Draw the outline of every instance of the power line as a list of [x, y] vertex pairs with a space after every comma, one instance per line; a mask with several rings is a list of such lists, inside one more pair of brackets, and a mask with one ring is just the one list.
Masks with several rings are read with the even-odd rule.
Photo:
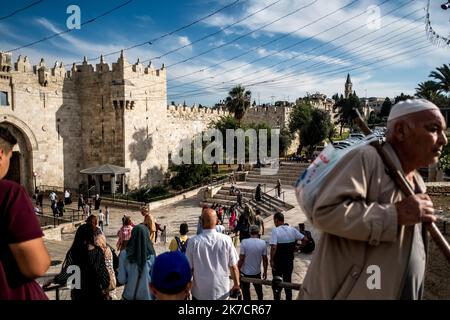
[[[282, 20], [282, 19], [310, 6], [317, 2], [319, 0], [314, 0], [313, 2], [305, 6], [299, 8], [269, 23], [264, 26], [237, 38], [225, 44], [218, 46], [214, 47], [208, 51], [212, 51], [220, 48], [237, 41], [238, 40], [253, 33], [278, 21]], [[209, 16], [210, 16], [226, 8], [241, 0], [238, 0], [233, 3], [232, 4], [222, 8], [208, 15]], [[197, 57], [205, 54], [205, 52], [200, 54], [199, 54], [183, 60], [183, 62], [186, 61], [191, 60]], [[139, 62], [143, 63], [148, 62], [152, 60], [150, 59], [147, 59]], [[359, 0], [353, 0], [351, 4], [355, 3]], [[173, 31], [166, 34], [166, 35], [174, 33], [176, 31]], [[130, 68], [134, 65], [130, 65], [125, 68]], [[138, 76], [134, 77], [131, 77], [127, 79], [137, 78]], [[115, 53], [122, 52], [122, 49], [121, 51], [113, 52]], [[180, 61], [175, 64], [183, 63]], [[71, 66], [71, 64], [67, 64], [66, 66]], [[165, 36], [165, 35], [162, 36], [158, 38], [161, 38]], [[347, 5], [343, 7], [347, 7], [349, 5]], [[190, 24], [191, 26], [194, 22]], [[243, 18], [241, 22], [244, 20]], [[253, 15], [252, 13], [250, 16]], [[197, 20], [200, 21], [201, 19]], [[258, 10], [261, 11], [263, 10]], [[201, 18], [204, 19], [206, 18]], [[132, 47], [128, 48], [129, 49]], [[114, 53], [109, 53], [112, 54]]]
[[[360, 13], [353, 16], [333, 26], [311, 36], [307, 38], [294, 43], [290, 45], [265, 56], [251, 61], [234, 68], [225, 70], [227, 72], [236, 70], [245, 66], [250, 65], [254, 63], [262, 60], [281, 52], [313, 39], [319, 35], [329, 31], [350, 21], [366, 13], [365, 10]], [[258, 71], [245, 75], [244, 78], [249, 76], [249, 75], [261, 72], [261, 71], [269, 69], [275, 66], [293, 59], [289, 58], [284, 60], [269, 67], [266, 67]], [[238, 77], [227, 81], [235, 81], [240, 79], [243, 77]], [[380, 5], [384, 4], [391, 0], [384, 0]], [[332, 13], [337, 13], [340, 9], [338, 9]], [[334, 38], [332, 41], [328, 41], [327, 44], [335, 40]], [[197, 82], [201, 82], [199, 81], [194, 81], [190, 84]], [[360, 30], [360, 25], [356, 29]], [[218, 76], [217, 74], [212, 77]], [[214, 86], [209, 86], [208, 88]], [[401, 5], [405, 6], [406, 4]]]
[[243, 21], [244, 21], [260, 12], [266, 10], [276, 4], [280, 2], [282, 0], [277, 0], [262, 8], [231, 24], [226, 26], [226, 27], [220, 29], [220, 30], [193, 41], [187, 44], [175, 49], [169, 51], [156, 57], [150, 58], [150, 60], [156, 59], [160, 59], [163, 57], [178, 51], [182, 49], [192, 45], [222, 32]]
[[36, 1], [24, 7], [20, 8], [5, 16], [1, 17], [0, 16], [0, 21], [7, 19], [21, 12], [26, 10], [43, 2], [45, 0], [38, 0], [40, 1]]
[[[116, 51], [104, 54], [98, 57], [94, 58], [85, 58], [88, 60], [96, 60], [105, 57], [124, 52], [125, 51], [133, 49], [147, 44], [152, 44], [168, 36], [176, 33], [200, 22], [210, 17], [215, 15], [220, 12], [233, 6], [242, 0], [235, 0], [235, 1], [212, 12], [201, 18], [191, 22], [188, 24], [166, 33], [153, 39], [147, 40], [145, 42], [139, 43], [123, 49]], [[64, 65], [66, 67], [70, 67], [74, 64], [82, 63], [82, 61], [79, 61]], [[270, 5], [248, 16], [249, 17], [271, 6]], [[20, 49], [26, 46], [15, 49], [7, 52], [12, 52]], [[62, 34], [68, 32], [66, 31], [60, 32], [57, 34]], [[273, 5], [277, 3], [282, 0], [278, 0], [271, 5]], [[227, 28], [232, 26], [231, 25], [221, 30], [222, 31]], [[178, 51], [177, 49], [173, 51]], [[217, 33], [211, 34], [213, 35]], [[27, 46], [33, 45], [31, 44]]]
[[[216, 87], [217, 85], [213, 85], [215, 86], [211, 86], [204, 88], [199, 89], [201, 90], [205, 90], [209, 88]], [[179, 93], [180, 95], [182, 94], [186, 94], [195, 93], [196, 91], [192, 92]], [[358, 15], [353, 17], [349, 19], [346, 20], [349, 21], [352, 19], [357, 18], [355, 17], [362, 15], [360, 14]], [[330, 30], [332, 28], [328, 28], [327, 30], [320, 32], [322, 33]], [[228, 81], [233, 81], [239, 79], [237, 78], [233, 79]], [[222, 83], [218, 85], [224, 85], [226, 83], [222, 82]], [[364, 11], [361, 13], [365, 13], [365, 11]], [[333, 41], [337, 39], [337, 38], [333, 40]], [[310, 37], [313, 38], [314, 36]], [[329, 41], [327, 44], [330, 43]], [[199, 81], [198, 81], [196, 82], [201, 82]], [[278, 51], [279, 52], [282, 50]], [[385, 25], [384, 27], [386, 27]], [[340, 38], [339, 36], [338, 38]], [[241, 65], [240, 67], [242, 67]], [[136, 89], [138, 89], [137, 87]], [[139, 95], [138, 93], [137, 95]]]
[[[305, 53], [311, 53], [315, 50], [348, 35], [358, 30], [363, 26], [361, 25], [335, 38], [329, 42], [320, 45], [313, 48]], [[311, 58], [278, 70], [276, 71], [278, 72], [300, 65], [313, 59]], [[368, 35], [372, 34], [377, 32], [379, 30], [375, 30], [369, 33], [361, 35], [361, 36], [351, 40], [350, 42], [352, 42], [362, 39]], [[279, 63], [277, 63], [266, 68], [269, 69], [280, 64], [293, 59], [300, 55], [294, 55], [294, 56]], [[334, 48], [321, 54], [329, 53], [334, 51], [344, 46], [349, 43], [348, 41], [346, 44], [338, 46]], [[386, 16], [399, 9], [407, 4], [404, 4], [385, 14]], [[421, 8], [414, 11], [407, 15], [396, 20], [398, 21], [411, 15], [420, 10]], [[244, 78], [250, 75], [255, 74], [261, 71], [257, 71], [246, 75]], [[394, 22], [391, 23], [383, 26], [386, 27], [393, 24]]]
[[[277, 78], [270, 80], [259, 81], [255, 83], [246, 84], [245, 86], [253, 86], [257, 85], [273, 83], [275, 82]], [[372, 65], [375, 63], [379, 62], [379, 60], [375, 60], [377, 61], [368, 64], [364, 64], [361, 66], [356, 68], [348, 69], [346, 68], [348, 67], [341, 67], [337, 69], [333, 71], [340, 70], [345, 70], [349, 71], [358, 69], [363, 67]], [[196, 91], [204, 90], [212, 88], [217, 87], [217, 85], [213, 85], [211, 86], [205, 87], [198, 90], [189, 91], [187, 92], [175, 94], [176, 95], [191, 94], [198, 92]], [[395, 55], [386, 57], [386, 59], [390, 59], [391, 58], [400, 55], [398, 54]], [[228, 81], [234, 81], [237, 79], [241, 79], [247, 77], [245, 76], [241, 77], [230, 80]], [[296, 76], [307, 73], [306, 72], [306, 71], [301, 73], [297, 73]], [[320, 72], [315, 74], [315, 76], [322, 73], [324, 72]], [[224, 86], [225, 83], [220, 84]], [[409, 52], [407, 51], [406, 51], [402, 53]], [[281, 76], [280, 79], [284, 76]], [[325, 71], [325, 73], [327, 72], [329, 71]]]
[[172, 67], [176, 65], [184, 63], [200, 56], [202, 56], [213, 51], [226, 46], [254, 33], [285, 18], [294, 14], [312, 5], [318, 1], [319, 0], [314, 0], [314, 1], [291, 12], [273, 21], [247, 33], [236, 38], [218, 46], [214, 47], [199, 54], [190, 57], [181, 61], [179, 61], [170, 65], [170, 67]]
[[[188, 28], [215, 15], [220, 12], [225, 10], [237, 4], [242, 0], [237, 0], [233, 2], [214, 11], [205, 16], [194, 21], [188, 24], [175, 29], [155, 38], [147, 40], [143, 42], [135, 44], [129, 47], [102, 55], [104, 57], [110, 56], [116, 54], [143, 46], [148, 44], [151, 45], [156, 42], [170, 35], [172, 35], [178, 32]], [[90, 58], [87, 60], [95, 60], [100, 59], [101, 56], [94, 58]], [[69, 64], [65, 66], [70, 66]], [[278, 2], [282, 0], [276, 1]], [[77, 62], [80, 63], [82, 62]]]
[[[185, 93], [179, 93], [182, 94], [187, 94]], [[223, 82], [222, 84], [224, 84]], [[203, 88], [202, 90], [204, 90]], [[327, 30], [328, 30], [328, 29], [327, 28]]]
[[[57, 37], [70, 32], [74, 30], [75, 29], [65, 29], [67, 30], [50, 35], [41, 39], [13, 49], [7, 51], [5, 51], [9, 53], [17, 51], [21, 49], [35, 45], [39, 43], [41, 43], [53, 38]], [[118, 10], [134, 1], [135, 0], [129, 0], [117, 6], [110, 9], [99, 15], [84, 22], [79, 25], [82, 26], [98, 21], [96, 20], [112, 13], [113, 12]]]
[[[354, 0], [348, 4], [341, 7], [336, 10], [317, 19], [312, 22], [307, 24], [288, 33], [283, 35], [263, 44], [253, 48], [241, 54], [235, 56], [231, 58], [224, 60], [205, 68], [203, 68], [197, 71], [186, 74], [170, 79], [171, 81], [183, 78], [197, 73], [202, 72], [222, 64], [236, 59], [255, 51], [260, 48], [272, 44], [297, 32], [322, 20], [343, 9], [352, 5], [358, 1]], [[182, 86], [184, 85], [179, 85]], [[174, 86], [177, 87], [179, 86]]]
[[[433, 48], [429, 48], [433, 46], [428, 43], [427, 45], [415, 49], [416, 57], [435, 50]], [[320, 83], [324, 82], [320, 79], [329, 79], [330, 75], [338, 74], [342, 74], [342, 71], [336, 69], [336, 70], [327, 71], [328, 73], [321, 77], [316, 77], [316, 81], [313, 83]], [[174, 98], [183, 98], [198, 97], [208, 95], [214, 92], [202, 92], [186, 95], [180, 95], [180, 97], [176, 97]], [[384, 63], [376, 68], [378, 69], [383, 69], [398, 62], [394, 61], [388, 63], [382, 62]], [[152, 99], [147, 101], [170, 100], [165, 98], [148, 97]], [[21, 93], [31, 94], [35, 96], [40, 96], [40, 93], [34, 94], [30, 93], [27, 91], [16, 90]], [[224, 92], [228, 91], [229, 87], [218, 88], [214, 91], [220, 90], [220, 92]], [[61, 96], [53, 96], [46, 93], [47, 97], [61, 99]], [[86, 98], [96, 98], [100, 96], [94, 95], [88, 94]], [[78, 101], [78, 98], [73, 98], [67, 97], [63, 99]], [[303, 83], [305, 83], [305, 81], [301, 82], [296, 82], [294, 87], [297, 87]], [[367, 66], [359, 66], [349, 70], [353, 70], [360, 69]], [[132, 99], [135, 101], [139, 101], [143, 102], [148, 100], [145, 99]], [[375, 64], [381, 62], [381, 58], [380, 60], [376, 61], [370, 64]], [[396, 56], [401, 55], [407, 51], [400, 53], [396, 54]], [[406, 60], [402, 60], [403, 62], [411, 60], [411, 58]], [[250, 84], [250, 86], [255, 86], [258, 84]], [[357, 76], [359, 73], [351, 73]], [[408, 52], [412, 48], [408, 48], [407, 50]], [[426, 43], [423, 40], [422, 43]], [[422, 50], [428, 48], [428, 50]], [[173, 98], [173, 95], [169, 96]], [[392, 58], [393, 56], [389, 57]]]

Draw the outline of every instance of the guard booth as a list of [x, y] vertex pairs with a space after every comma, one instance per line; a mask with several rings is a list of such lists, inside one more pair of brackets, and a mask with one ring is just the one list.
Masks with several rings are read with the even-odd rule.
[[80, 173], [88, 176], [88, 190], [91, 186], [95, 185], [98, 194], [106, 194], [125, 193], [126, 178], [125, 174], [131, 171], [129, 170], [131, 169], [109, 164], [104, 164], [106, 165], [102, 165], [81, 170]]

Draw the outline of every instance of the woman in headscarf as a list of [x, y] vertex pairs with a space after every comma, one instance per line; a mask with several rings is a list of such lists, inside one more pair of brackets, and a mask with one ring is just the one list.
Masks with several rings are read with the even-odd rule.
[[73, 266], [79, 267], [79, 282], [75, 279], [74, 287], [71, 292], [71, 300], [104, 300], [108, 298], [104, 291], [110, 286], [110, 276], [105, 263], [105, 256], [103, 250], [95, 244], [94, 230], [90, 224], [83, 224], [78, 228], [72, 245], [67, 254], [60, 273], [43, 286], [46, 287], [53, 283], [66, 285], [69, 277], [73, 276]]
[[98, 234], [95, 238], [95, 244], [100, 247], [103, 251], [105, 258], [105, 262], [107, 269], [109, 273], [110, 279], [109, 287], [105, 291], [106, 299], [115, 299], [116, 277], [114, 267], [114, 262], [113, 253], [111, 249], [108, 245], [104, 234]]
[[141, 224], [134, 227], [131, 234], [131, 237], [127, 245], [126, 250], [122, 250], [119, 257], [119, 263], [118, 282], [125, 285], [122, 297], [125, 300], [152, 300], [151, 291], [150, 293], [149, 285], [151, 281], [151, 274], [152, 268], [155, 258], [155, 252], [150, 239], [149, 229], [145, 225]]
[[118, 251], [121, 251], [125, 249], [128, 242], [131, 236], [131, 233], [134, 226], [132, 223], [131, 218], [128, 216], [124, 215], [122, 219], [122, 223], [123, 225], [119, 231], [117, 232], [118, 240], [116, 246]]
[[254, 213], [252, 208], [247, 204], [245, 204], [244, 208], [244, 212], [240, 215], [235, 230], [240, 232], [239, 233], [239, 239], [241, 243], [243, 241], [242, 240], [250, 238], [250, 226], [254, 224], [256, 220], [256, 218], [255, 213]]

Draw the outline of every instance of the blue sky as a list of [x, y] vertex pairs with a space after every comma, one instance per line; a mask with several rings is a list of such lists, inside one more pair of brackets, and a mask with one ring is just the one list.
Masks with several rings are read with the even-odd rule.
[[[50, 67], [57, 61], [63, 61], [65, 65], [81, 61], [85, 55], [95, 65], [98, 55], [112, 52], [154, 39], [200, 19], [227, 5], [233, 5], [189, 27], [153, 42], [124, 52], [129, 62], [152, 59], [153, 64], [159, 68], [163, 63], [167, 66], [168, 82], [168, 102], [211, 105], [225, 98], [229, 90], [237, 84], [242, 84], [252, 92], [253, 99], [261, 103], [282, 100], [294, 101], [307, 93], [321, 92], [330, 96], [337, 92], [342, 93], [347, 73], [351, 75], [354, 88], [359, 96], [396, 96], [401, 92], [413, 94], [418, 83], [427, 80], [430, 71], [445, 63], [450, 63], [450, 49], [435, 47], [427, 40], [424, 21], [426, 0], [306, 0], [192, 0], [134, 1], [112, 13], [67, 34], [13, 52], [14, 61], [19, 54], [30, 57], [32, 64], [37, 64], [42, 56]], [[82, 22], [95, 17], [127, 0], [94, 1], [44, 1], [7, 19], [0, 19], [0, 50], [9, 51], [66, 29], [67, 7], [73, 4], [80, 6]], [[439, 6], [446, 1], [431, 0], [430, 17], [434, 29], [443, 36], [450, 36], [450, 10], [444, 11]], [[35, 1], [35, 0], [3, 2], [0, 17], [4, 16]], [[118, 59], [117, 54], [106, 57], [106, 61], [110, 63]]]

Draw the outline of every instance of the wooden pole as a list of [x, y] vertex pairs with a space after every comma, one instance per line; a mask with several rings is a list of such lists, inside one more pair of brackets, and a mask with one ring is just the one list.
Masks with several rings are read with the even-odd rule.
[[292, 283], [286, 282], [281, 282], [277, 283], [270, 280], [259, 279], [255, 278], [241, 277], [240, 280], [242, 282], [252, 283], [264, 285], [272, 286], [277, 286], [283, 288], [291, 289], [296, 290], [300, 290], [301, 286], [301, 284]]

